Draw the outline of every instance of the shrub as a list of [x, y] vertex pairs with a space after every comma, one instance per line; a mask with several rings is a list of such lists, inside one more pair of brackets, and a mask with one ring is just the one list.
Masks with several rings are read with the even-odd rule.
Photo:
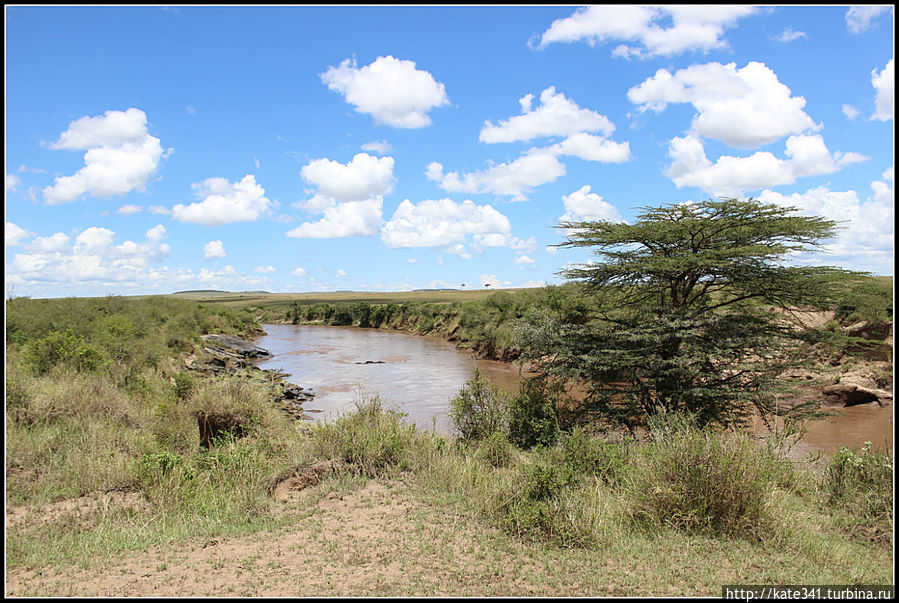
[[756, 449], [750, 436], [699, 429], [694, 416], [678, 413], [658, 413], [650, 424], [653, 438], [629, 463], [629, 493], [632, 504], [632, 517], [638, 523], [670, 526], [684, 531], [753, 538], [761, 538], [770, 526], [769, 501], [775, 485], [769, 475], [772, 464], [779, 461], [765, 451]]
[[537, 378], [525, 380], [518, 395], [512, 398], [510, 408], [509, 439], [516, 445], [525, 449], [538, 445], [551, 446], [556, 438], [559, 428], [556, 412], [556, 398], [550, 393], [544, 380]]
[[494, 467], [506, 467], [511, 463], [514, 453], [514, 449], [512, 445], [503, 433], [493, 432], [478, 444], [476, 455], [478, 459]]
[[568, 434], [563, 435], [557, 444], [563, 461], [575, 475], [581, 476], [592, 475], [607, 483], [612, 483], [619, 479], [625, 470], [627, 459], [627, 449], [625, 444], [606, 441], [591, 435], [582, 428], [578, 427]]
[[412, 449], [415, 437], [415, 427], [402, 422], [403, 413], [385, 407], [379, 397], [375, 396], [369, 399], [361, 399], [356, 402], [356, 411], [331, 423], [316, 424], [312, 431], [313, 451], [319, 456], [342, 463], [344, 469], [353, 474], [374, 477], [389, 475], [395, 471], [410, 469], [412, 465]]
[[62, 364], [66, 365], [80, 372], [88, 372], [95, 371], [103, 365], [105, 357], [102, 352], [84, 343], [82, 339], [69, 330], [64, 333], [55, 331], [41, 339], [33, 340], [27, 344], [24, 353], [26, 361], [37, 375], [42, 375], [48, 372], [55, 366]]
[[482, 440], [493, 433], [508, 433], [510, 397], [476, 369], [474, 377], [466, 382], [458, 395], [451, 400], [449, 413], [455, 427], [463, 440]]
[[852, 517], [851, 526], [879, 527], [889, 530], [892, 524], [893, 480], [894, 467], [891, 456], [871, 450], [871, 443], [867, 442], [859, 452], [843, 446], [835, 453], [825, 472], [823, 484], [828, 503], [839, 506], [846, 516]]

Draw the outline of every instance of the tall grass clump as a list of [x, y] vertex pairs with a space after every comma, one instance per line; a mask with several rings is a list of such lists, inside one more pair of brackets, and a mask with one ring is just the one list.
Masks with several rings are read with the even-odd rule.
[[680, 413], [659, 413], [649, 424], [653, 440], [638, 448], [630, 461], [626, 489], [635, 523], [651, 527], [664, 525], [688, 532], [759, 540], [768, 535], [773, 528], [773, 516], [770, 506], [776, 485], [775, 472], [778, 464], [786, 462], [755, 446], [749, 435], [700, 429], [694, 417]]
[[416, 427], [403, 422], [404, 413], [386, 407], [379, 396], [365, 397], [360, 393], [354, 413], [340, 417], [334, 422], [315, 424], [311, 435], [313, 455], [335, 462], [335, 470], [367, 477], [385, 477], [413, 468], [413, 450], [416, 445]]
[[824, 474], [823, 489], [828, 506], [836, 507], [839, 517], [838, 522], [851, 531], [859, 532], [876, 540], [888, 540], [893, 528], [894, 466], [891, 455], [871, 450], [871, 442], [866, 442], [861, 451], [842, 447], [835, 453]]

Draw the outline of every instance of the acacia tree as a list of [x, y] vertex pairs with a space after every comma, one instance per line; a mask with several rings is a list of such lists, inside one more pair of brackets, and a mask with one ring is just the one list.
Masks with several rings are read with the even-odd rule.
[[591, 247], [599, 261], [564, 269], [560, 275], [581, 282], [593, 299], [594, 315], [582, 324], [563, 323], [546, 313], [531, 311], [517, 326], [516, 333], [523, 358], [537, 363], [545, 374], [577, 386], [586, 396], [582, 407], [616, 423], [634, 427], [658, 411], [682, 409], [695, 413], [702, 422], [734, 423], [744, 419], [753, 406], [769, 411], [777, 375], [797, 360], [792, 353], [803, 332], [788, 320], [796, 309], [825, 308], [832, 302], [835, 277], [849, 272], [833, 267], [788, 266], [785, 262], [793, 253], [816, 250], [837, 231], [833, 220], [797, 215], [798, 210], [751, 200], [724, 199], [644, 208], [634, 224], [599, 221], [561, 222], [558, 227], [567, 231], [567, 241], [559, 247]]

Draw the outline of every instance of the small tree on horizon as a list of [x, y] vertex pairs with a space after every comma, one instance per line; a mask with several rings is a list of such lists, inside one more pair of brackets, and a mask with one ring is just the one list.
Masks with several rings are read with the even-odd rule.
[[788, 321], [796, 309], [826, 309], [833, 301], [836, 277], [853, 273], [833, 267], [790, 266], [785, 263], [795, 253], [817, 250], [836, 233], [836, 223], [820, 217], [797, 216], [797, 209], [752, 200], [723, 199], [643, 208], [633, 224], [604, 221], [565, 221], [557, 226], [567, 232], [567, 241], [558, 247], [591, 247], [599, 261], [572, 266], [559, 274], [582, 283], [595, 304], [593, 315], [582, 324], [564, 323], [546, 312], [531, 311], [516, 327], [516, 337], [524, 359], [537, 363], [544, 373], [579, 387], [584, 394], [583, 408], [621, 426], [636, 427], [658, 411], [684, 410], [695, 414], [702, 423], [732, 424], [745, 419], [753, 407], [768, 413], [779, 372], [797, 362], [794, 351], [803, 331]]

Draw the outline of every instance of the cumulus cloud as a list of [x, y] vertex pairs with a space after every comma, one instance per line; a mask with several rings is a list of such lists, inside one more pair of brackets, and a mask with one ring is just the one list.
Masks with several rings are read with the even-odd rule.
[[894, 59], [890, 59], [883, 70], [878, 73], [876, 69], [872, 71], [872, 84], [875, 89], [875, 104], [876, 110], [872, 117], [874, 119], [885, 121], [893, 119], [894, 113]]
[[488, 193], [512, 197], [512, 201], [522, 201], [527, 199], [527, 193], [533, 188], [555, 180], [565, 174], [565, 167], [551, 150], [532, 148], [510, 163], [492, 164], [486, 169], [462, 174], [455, 172], [444, 173], [442, 164], [435, 162], [429, 164], [425, 173], [428, 179], [436, 182], [440, 187], [448, 192], [460, 192], [473, 194]]
[[6, 247], [20, 245], [24, 239], [31, 237], [33, 234], [15, 224], [10, 222], [5, 222], [5, 243]]
[[259, 273], [273, 273], [277, 270], [272, 266], [258, 266], [254, 268], [254, 272]]
[[358, 153], [346, 164], [324, 158], [313, 160], [301, 169], [301, 175], [306, 182], [318, 187], [318, 193], [337, 201], [357, 201], [389, 193], [394, 181], [393, 173], [394, 161], [392, 157], [375, 157], [365, 153]]
[[734, 62], [724, 65], [714, 62], [687, 67], [672, 74], [665, 69], [659, 69], [656, 74], [628, 91], [628, 99], [638, 106], [639, 111], [663, 111], [669, 103], [690, 103], [698, 111], [692, 122], [690, 133], [694, 136], [717, 139], [733, 147], [747, 149], [757, 148], [788, 135], [821, 129], [803, 110], [806, 102], [804, 98], [791, 96], [790, 88], [779, 82], [775, 73], [763, 63], [753, 62], [738, 70]]
[[355, 59], [346, 59], [337, 67], [331, 67], [320, 76], [323, 83], [330, 89], [343, 95], [348, 103], [354, 105], [357, 112], [372, 115], [376, 123], [399, 128], [420, 128], [430, 125], [431, 121], [428, 113], [431, 109], [449, 104], [444, 85], [436, 81], [428, 71], [417, 69], [414, 61], [398, 59], [388, 55], [377, 59], [367, 66], [357, 68]]
[[513, 242], [510, 237], [511, 223], [507, 217], [489, 205], [478, 205], [469, 199], [459, 203], [446, 198], [439, 200], [425, 200], [415, 205], [407, 199], [401, 202], [391, 218], [384, 226], [381, 232], [382, 240], [388, 248], [431, 247], [443, 247], [452, 252], [465, 253], [465, 244], [473, 241], [473, 236], [478, 236], [477, 243], [482, 246], [500, 246]]
[[290, 274], [296, 277], [302, 277], [306, 274], [306, 270], [304, 268], [298, 267], [293, 270], [292, 270]]
[[487, 143], [526, 141], [541, 137], [567, 136], [581, 132], [601, 132], [607, 136], [614, 132], [615, 127], [608, 118], [594, 111], [581, 108], [561, 93], [557, 93], [554, 86], [541, 91], [540, 100], [540, 107], [532, 108], [533, 95], [529, 94], [519, 100], [523, 113], [501, 121], [496, 126], [487, 119], [479, 135], [479, 141]]
[[204, 259], [207, 260], [222, 258], [226, 257], [226, 254], [222, 240], [213, 240], [215, 241], [210, 241], [204, 245]]
[[832, 191], [823, 185], [804, 192], [786, 195], [769, 190], [763, 191], [759, 196], [760, 201], [798, 208], [805, 215], [821, 216], [839, 222], [842, 229], [835, 240], [826, 245], [827, 256], [821, 257], [817, 256], [799, 259], [811, 262], [842, 265], [851, 264], [879, 274], [893, 274], [892, 260], [894, 245], [894, 213], [892, 173], [892, 168], [883, 174], [885, 181], [874, 181], [871, 185], [873, 195], [863, 202], [855, 191]]
[[847, 28], [851, 33], [856, 34], [864, 32], [870, 29], [874, 20], [881, 15], [890, 10], [890, 6], [851, 6], [845, 16]]
[[834, 173], [849, 164], [869, 159], [856, 153], [829, 152], [820, 135], [790, 136], [786, 141], [785, 160], [769, 152], [757, 152], [748, 157], [720, 156], [714, 164], [706, 156], [702, 141], [693, 136], [675, 137], [669, 142], [669, 156], [674, 161], [665, 173], [679, 188], [685, 186], [696, 186], [712, 194], [733, 195], [772, 186], [791, 184], [801, 177]]
[[628, 142], [618, 143], [609, 139], [587, 133], [578, 133], [570, 136], [561, 142], [553, 145], [545, 150], [557, 155], [575, 156], [584, 160], [611, 163], [622, 163], [630, 160], [630, 148]]
[[612, 42], [624, 42], [613, 49], [612, 56], [624, 58], [648, 58], [656, 56], [671, 56], [688, 51], [706, 51], [727, 47], [722, 37], [725, 29], [736, 24], [737, 20], [754, 13], [756, 9], [750, 6], [725, 6], [707, 5], [655, 7], [631, 5], [606, 6], [598, 5], [578, 9], [571, 17], [556, 20], [540, 37], [539, 48], [555, 42], [585, 41], [592, 46]]
[[482, 287], [500, 288], [501, 284], [498, 278], [493, 274], [481, 274], [479, 278]]
[[585, 185], [571, 194], [562, 197], [566, 212], [559, 220], [564, 221], [590, 221], [603, 220], [615, 222], [621, 221], [621, 216], [615, 207], [603, 200], [602, 196], [591, 192], [591, 185]]
[[62, 133], [57, 141], [48, 145], [50, 149], [65, 150], [87, 150], [84, 156], [85, 166], [72, 175], [57, 177], [53, 185], [45, 188], [43, 193], [46, 204], [50, 205], [74, 201], [85, 194], [101, 197], [123, 195], [133, 190], [143, 191], [149, 179], [156, 171], [163, 152], [159, 139], [148, 135], [146, 113], [134, 107], [124, 111], [107, 111], [103, 116], [83, 117], [71, 123], [66, 131]]
[[355, 236], [371, 236], [377, 234], [381, 223], [382, 198], [379, 196], [368, 200], [337, 203], [324, 209], [322, 218], [316, 222], [306, 222], [286, 233], [288, 237], [301, 238], [339, 238]]
[[226, 178], [214, 177], [192, 185], [195, 194], [203, 200], [189, 205], [177, 204], [172, 209], [172, 218], [178, 221], [213, 226], [236, 222], [255, 221], [275, 207], [274, 203], [265, 197], [265, 191], [256, 181], [254, 175], [247, 175], [241, 180], [231, 184]]
[[128, 286], [146, 281], [150, 276], [149, 264], [163, 261], [170, 253], [170, 247], [162, 241], [166, 236], [165, 227], [159, 225], [147, 231], [145, 242], [140, 243], [128, 240], [115, 246], [115, 232], [101, 227], [89, 227], [77, 235], [73, 245], [68, 235], [61, 233], [35, 238], [25, 247], [25, 253], [17, 253], [7, 268], [7, 277], [14, 283], [35, 286], [43, 286], [50, 293], [62, 286], [68, 290], [89, 284]]

